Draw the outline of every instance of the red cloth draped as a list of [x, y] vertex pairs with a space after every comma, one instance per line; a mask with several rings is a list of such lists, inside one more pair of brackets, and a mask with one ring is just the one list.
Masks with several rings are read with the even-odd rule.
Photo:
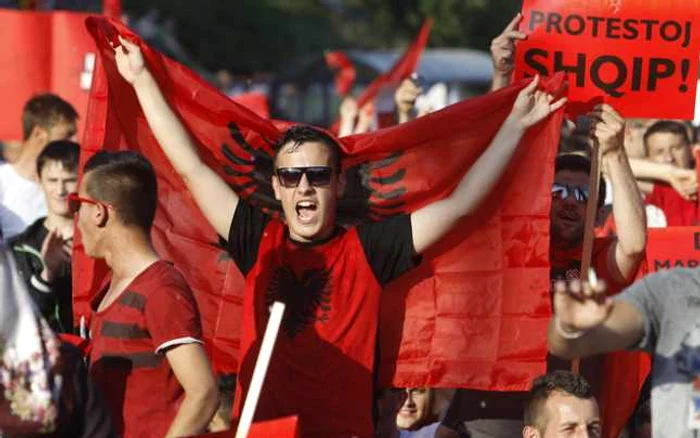
[[[498, 390], [524, 390], [545, 369], [546, 329], [550, 314], [549, 281], [549, 215], [554, 158], [557, 150], [562, 111], [528, 132], [503, 179], [477, 213], [462, 221], [454, 231], [426, 254], [420, 267], [392, 285], [384, 293], [380, 318], [380, 376], [383, 385], [463, 387]], [[180, 269], [195, 293], [202, 316], [206, 345], [217, 371], [235, 372], [238, 360], [242, 278], [153, 137], [130, 85], [119, 77], [109, 41], [118, 32], [141, 46], [147, 63], [171, 105], [192, 136], [204, 161], [219, 173], [245, 199], [273, 212], [277, 207], [269, 193], [272, 145], [287, 124], [263, 119], [230, 100], [186, 68], [154, 51], [123, 25], [113, 20], [90, 18], [87, 26], [98, 44], [100, 60], [90, 102], [82, 162], [97, 150], [138, 150], [154, 163], [159, 182], [159, 206], [152, 236], [158, 252]], [[515, 98], [526, 82], [520, 82], [498, 92], [463, 102], [404, 125], [341, 139], [348, 179], [348, 193], [339, 206], [339, 217], [346, 223], [385, 217], [414, 210], [449, 193], [485, 149], [509, 113]], [[76, 317], [86, 314], [86, 304], [103, 274], [101, 267], [81, 253], [79, 235], [76, 239], [74, 298]], [[564, 76], [546, 82], [549, 91], [560, 88]]]

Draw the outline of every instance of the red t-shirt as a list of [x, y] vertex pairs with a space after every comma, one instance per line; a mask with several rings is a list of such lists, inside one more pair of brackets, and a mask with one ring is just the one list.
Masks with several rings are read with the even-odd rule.
[[164, 437], [178, 411], [185, 393], [173, 372], [164, 353], [167, 349], [177, 345], [201, 341], [201, 331], [198, 311], [192, 294], [181, 274], [169, 262], [157, 261], [139, 274], [114, 302], [101, 312], [97, 312], [98, 306], [108, 289], [108, 282], [91, 303], [92, 311], [90, 329], [92, 346], [90, 374], [101, 390], [110, 409], [116, 431], [125, 438]]
[[[608, 295], [614, 295], [620, 292], [633, 282], [623, 278], [621, 274], [615, 267], [614, 253], [611, 248], [618, 238], [614, 237], [600, 237], [595, 239], [593, 247], [591, 265], [596, 273], [597, 277], [605, 281]], [[581, 278], [581, 260], [583, 251], [582, 246], [572, 250], [561, 251], [552, 247], [550, 251], [550, 259], [551, 267], [550, 276], [552, 283], [558, 280], [569, 280]], [[587, 272], [582, 279], [587, 282]]]
[[688, 201], [681, 197], [671, 186], [664, 184], [655, 184], [652, 193], [647, 196], [645, 203], [657, 206], [665, 213], [668, 227], [685, 226], [696, 226], [700, 224], [700, 217], [697, 201]]
[[280, 220], [271, 220], [255, 209], [239, 201], [229, 235], [229, 250], [247, 280], [244, 297], [241, 344], [241, 361], [236, 398], [236, 413], [240, 412], [250, 381], [268, 319], [269, 305], [277, 299], [287, 304], [286, 311], [256, 412], [256, 422], [291, 415], [299, 415], [303, 437], [372, 437], [373, 368], [381, 289], [384, 284], [414, 266], [413, 247], [409, 216], [402, 216], [383, 223], [362, 225], [348, 230], [338, 228], [332, 238], [311, 244], [300, 244], [289, 239], [286, 225]]

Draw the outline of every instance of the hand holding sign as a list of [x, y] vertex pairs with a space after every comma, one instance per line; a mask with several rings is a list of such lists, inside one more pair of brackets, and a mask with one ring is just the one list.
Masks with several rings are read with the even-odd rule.
[[604, 156], [609, 153], [623, 150], [625, 127], [625, 120], [609, 105], [602, 104], [597, 106], [587, 115], [592, 119], [591, 130], [591, 137], [596, 140], [600, 148], [601, 155]]
[[494, 75], [510, 76], [515, 66], [514, 60], [515, 52], [515, 44], [517, 40], [524, 40], [528, 36], [523, 32], [519, 31], [519, 26], [523, 19], [522, 14], [518, 13], [499, 36], [492, 40], [490, 49], [494, 68]]

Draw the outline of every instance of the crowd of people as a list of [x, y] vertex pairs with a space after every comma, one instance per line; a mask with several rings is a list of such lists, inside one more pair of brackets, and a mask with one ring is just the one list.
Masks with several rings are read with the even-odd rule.
[[[242, 199], [198, 154], [196, 147], [151, 74], [138, 46], [124, 39], [114, 52], [120, 74], [133, 88], [150, 127], [164, 153], [245, 278], [240, 369], [236, 376], [215, 376], [204, 348], [198, 306], [184, 277], [155, 251], [150, 235], [157, 208], [157, 178], [152, 164], [136, 152], [96, 153], [79, 169], [80, 147], [76, 142], [76, 111], [57, 95], [35, 95], [23, 108], [23, 142], [4, 149], [0, 173], [0, 230], [2, 237], [0, 286], [32, 298], [38, 320], [65, 338], [52, 360], [52, 373], [63, 375], [53, 421], [33, 421], [53, 426], [49, 436], [112, 437], [188, 436], [232, 428], [248, 391], [270, 304], [292, 292], [313, 294], [298, 317], [284, 320], [256, 412], [256, 422], [297, 414], [303, 437], [509, 437], [602, 436], [603, 420], [597, 400], [606, 384], [601, 375], [602, 354], [630, 348], [654, 354], [653, 372], [624, 433], [631, 437], [689, 437], [700, 428], [700, 395], [695, 364], [700, 363], [700, 333], [695, 312], [700, 304], [700, 275], [696, 269], [681, 269], [648, 276], [636, 282], [645, 254], [648, 227], [699, 226], [697, 175], [694, 156], [699, 131], [689, 123], [670, 120], [626, 120], [610, 105], [600, 105], [578, 120], [564, 122], [552, 187], [550, 260], [553, 315], [548, 335], [547, 373], [533, 381], [529, 392], [502, 392], [447, 388], [375, 388], [378, 300], [382, 287], [421, 263], [421, 255], [449, 232], [460, 219], [472, 215], [497, 184], [526, 132], [567, 104], [540, 90], [538, 77], [522, 90], [491, 144], [447, 196], [408, 214], [345, 229], [336, 222], [336, 206], [344, 191], [342, 152], [335, 137], [315, 127], [297, 125], [289, 128], [277, 144], [272, 182], [275, 198], [281, 202], [284, 220], [272, 217]], [[93, 298], [89, 328], [73, 319], [71, 263], [74, 227], [79, 230], [86, 255], [104, 261], [112, 273]], [[517, 42], [527, 37], [518, 30], [520, 15], [492, 42], [493, 92], [509, 85]], [[376, 130], [372, 103], [360, 108], [350, 96], [341, 105], [339, 136]], [[424, 91], [416, 78], [406, 78], [395, 90], [396, 123], [407, 123], [430, 110], [417, 110], [415, 102]], [[590, 261], [598, 280], [581, 272], [588, 199], [597, 199], [596, 236]], [[39, 430], [11, 420], [14, 404], [0, 400], [0, 436], [34, 436]], [[596, 143], [603, 172], [597, 196], [591, 195], [591, 144]], [[89, 350], [78, 351], [65, 341], [74, 333], [89, 337]], [[8, 389], [14, 375], [5, 351], [0, 386]], [[582, 358], [578, 373], [571, 373], [573, 358]], [[323, 364], [323, 372], [304, 364]], [[9, 340], [0, 338], [0, 354]]]

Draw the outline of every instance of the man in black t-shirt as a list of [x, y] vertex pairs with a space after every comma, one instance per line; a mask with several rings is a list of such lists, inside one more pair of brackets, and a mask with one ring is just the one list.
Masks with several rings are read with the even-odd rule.
[[48, 215], [37, 220], [20, 234], [9, 240], [8, 247], [12, 250], [20, 273], [25, 280], [27, 290], [51, 328], [58, 333], [73, 333], [71, 258], [74, 214], [68, 206], [67, 196], [77, 189], [77, 174], [80, 149], [79, 144], [65, 140], [50, 142], [39, 155], [36, 164], [39, 181], [46, 200]]
[[229, 251], [246, 278], [241, 339], [241, 360], [236, 401], [240, 406], [247, 389], [268, 315], [268, 305], [275, 301], [283, 301], [287, 308], [256, 414], [256, 421], [295, 414], [300, 416], [304, 437], [329, 437], [371, 436], [372, 373], [380, 292], [382, 287], [414, 265], [414, 258], [442, 238], [460, 219], [473, 213], [498, 181], [526, 130], [541, 121], [565, 103], [537, 90], [538, 78], [519, 94], [511, 112], [489, 147], [465, 175], [451, 194], [408, 215], [373, 224], [365, 224], [346, 230], [339, 227], [336, 221], [337, 200], [342, 195], [345, 183], [340, 164], [341, 152], [338, 142], [320, 129], [302, 126], [292, 127], [277, 144], [272, 183], [276, 199], [281, 202], [284, 220], [268, 218], [259, 210], [243, 202], [221, 177], [202, 161], [185, 129], [168, 105], [155, 80], [146, 67], [139, 47], [120, 38], [122, 46], [116, 50], [117, 66], [124, 79], [132, 84], [152, 130], [166, 155], [187, 186], [204, 215], [220, 236], [228, 239]]

